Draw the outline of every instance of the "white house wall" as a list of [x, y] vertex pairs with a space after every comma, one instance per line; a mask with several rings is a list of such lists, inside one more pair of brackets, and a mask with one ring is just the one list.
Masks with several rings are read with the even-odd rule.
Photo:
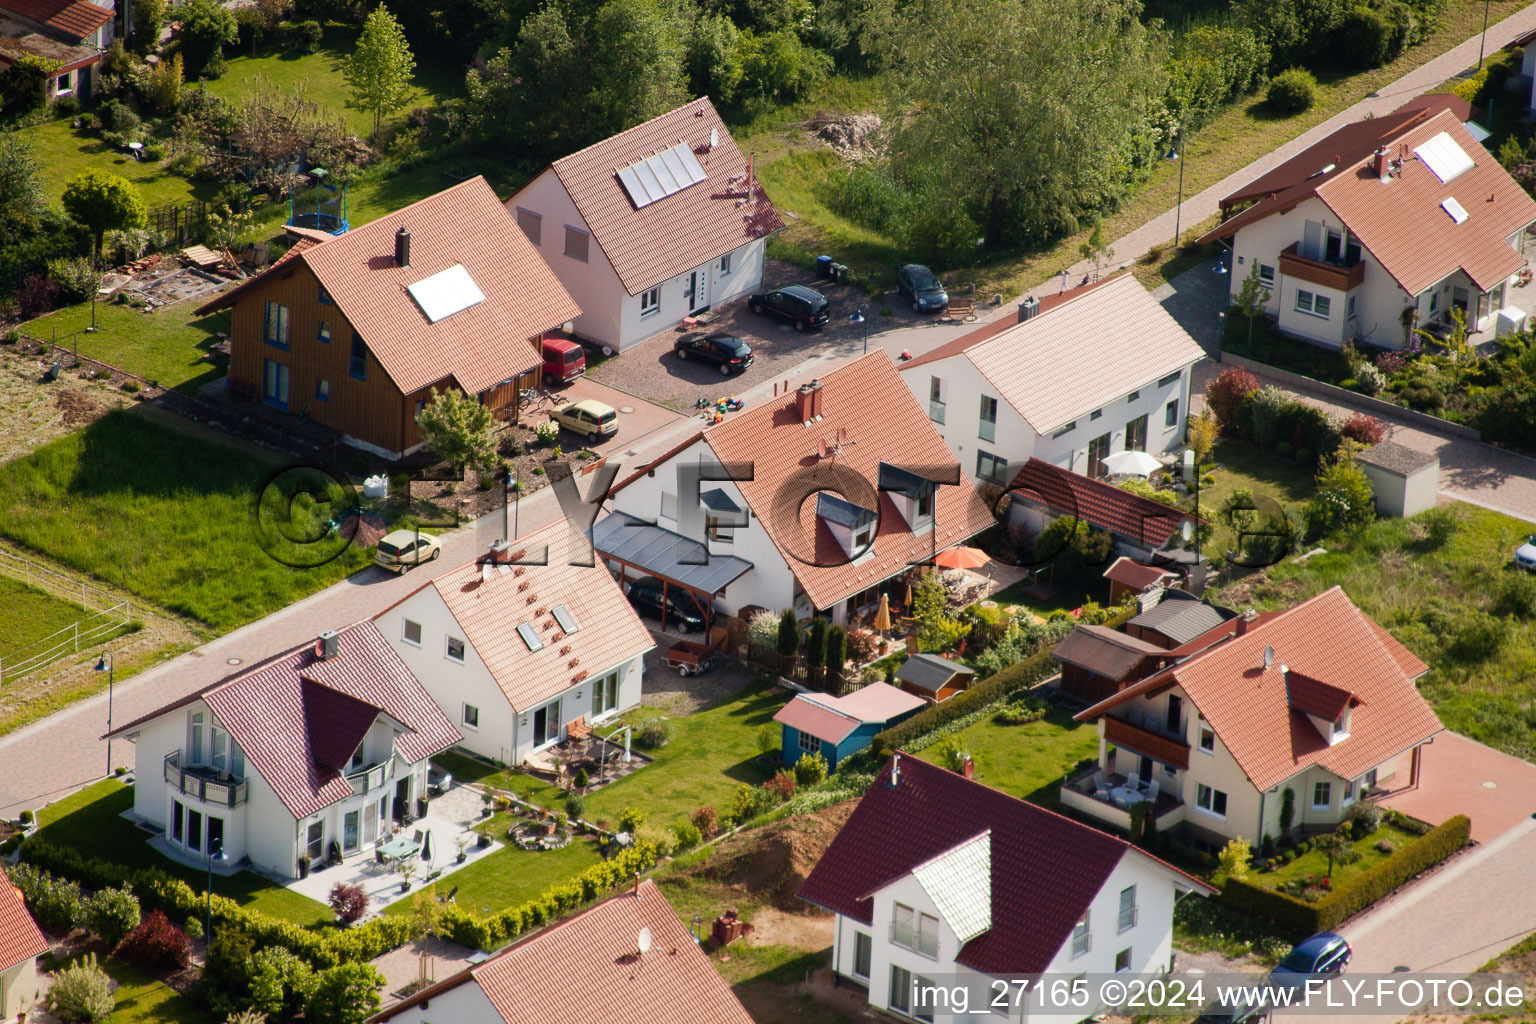
[[[623, 349], [676, 325], [694, 310], [690, 309], [687, 293], [691, 270], [659, 284], [659, 305], [655, 313], [641, 317], [641, 295], [624, 295], [621, 286], [618, 291], [623, 296], [618, 348]], [[708, 278], [709, 288], [706, 305], [712, 307], [756, 289], [761, 283], [766, 243], [766, 239], [755, 239], [731, 251], [730, 274], [721, 274], [721, 259], [716, 257], [695, 270]]]
[[504, 1024], [504, 1020], [479, 985], [471, 979], [461, 984], [431, 996], [429, 1000], [390, 1014], [390, 1024]]
[[565, 227], [569, 225], [591, 233], [554, 171], [547, 168], [505, 204], [515, 223], [517, 209], [522, 208], [541, 215], [540, 241], [535, 247], [583, 312], [573, 322], [573, 332], [584, 338], [615, 347], [622, 337], [621, 320], [626, 293], [617, 275], [595, 238], [589, 237], [588, 260], [583, 262], [565, 254]]

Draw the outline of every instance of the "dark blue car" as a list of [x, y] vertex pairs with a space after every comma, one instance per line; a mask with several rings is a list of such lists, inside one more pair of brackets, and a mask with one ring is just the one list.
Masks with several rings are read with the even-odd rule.
[[1272, 972], [1270, 977], [1271, 983], [1298, 988], [1303, 987], [1309, 979], [1331, 977], [1341, 973], [1352, 957], [1352, 948], [1343, 936], [1330, 932], [1323, 932], [1310, 937], [1297, 944]]

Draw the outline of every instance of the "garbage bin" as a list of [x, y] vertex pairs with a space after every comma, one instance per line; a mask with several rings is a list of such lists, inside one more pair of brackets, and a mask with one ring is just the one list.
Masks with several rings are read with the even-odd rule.
[[832, 256], [824, 255], [819, 255], [816, 259], [816, 273], [819, 278], [827, 278], [831, 277], [833, 264]]
[[848, 269], [845, 264], [837, 263], [833, 263], [831, 268], [832, 272], [832, 281], [840, 283], [846, 279]]

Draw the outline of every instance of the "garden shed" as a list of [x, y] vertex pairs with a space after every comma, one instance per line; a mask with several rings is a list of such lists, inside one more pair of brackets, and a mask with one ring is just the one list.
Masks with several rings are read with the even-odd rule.
[[1437, 456], [1428, 454], [1388, 441], [1383, 441], [1359, 453], [1355, 458], [1371, 482], [1379, 514], [1403, 517], [1411, 516], [1436, 505], [1440, 464]]

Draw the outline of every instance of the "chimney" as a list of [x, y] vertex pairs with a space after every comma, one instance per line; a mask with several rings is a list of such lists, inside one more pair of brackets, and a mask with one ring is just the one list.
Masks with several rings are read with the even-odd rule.
[[505, 539], [497, 539], [488, 546], [488, 561], [493, 564], [504, 564], [508, 562], [509, 544]]
[[893, 754], [891, 772], [890, 770], [888, 785], [893, 789], [898, 787], [900, 779], [900, 753]]
[[1018, 304], [1018, 322], [1023, 322], [1033, 318], [1039, 314], [1039, 301], [1031, 295]]
[[410, 245], [411, 237], [407, 228], [402, 225], [395, 234], [395, 249], [394, 254], [397, 267], [410, 267]]
[[335, 630], [327, 630], [319, 635], [316, 642], [315, 655], [318, 660], [328, 660], [336, 656], [339, 652], [339, 633]]
[[967, 756], [963, 766], [963, 776], [968, 780], [974, 778], [975, 765], [973, 757]]
[[814, 379], [809, 382], [800, 386], [797, 390], [795, 398], [797, 419], [803, 424], [817, 420], [822, 416], [821, 395], [822, 382], [818, 379]]
[[1391, 178], [1387, 147], [1382, 146], [1375, 153], [1373, 159], [1373, 169], [1382, 185], [1388, 183]]
[[1234, 636], [1239, 637], [1245, 635], [1251, 623], [1256, 620], [1257, 614], [1252, 609], [1248, 609], [1237, 619]]
[[822, 382], [818, 379], [813, 379], [810, 383], [812, 390], [812, 408], [813, 418], [818, 421], [822, 418], [823, 412], [823, 403]]

